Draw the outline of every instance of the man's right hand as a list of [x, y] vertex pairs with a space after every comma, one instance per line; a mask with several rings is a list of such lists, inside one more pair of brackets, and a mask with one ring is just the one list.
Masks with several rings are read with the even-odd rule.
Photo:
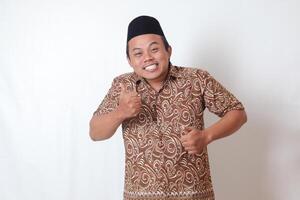
[[142, 103], [140, 95], [134, 90], [130, 91], [126, 89], [124, 85], [121, 82], [121, 91], [119, 99], [119, 103], [118, 110], [124, 120], [129, 118], [136, 117], [140, 111], [141, 109]]
[[117, 128], [121, 125], [124, 120], [137, 116], [141, 109], [142, 105], [141, 98], [136, 91], [130, 91], [126, 90], [124, 85], [121, 85], [121, 90], [119, 98], [119, 104], [115, 110], [106, 114], [97, 115], [93, 115], [92, 119], [90, 121], [90, 135], [91, 139], [95, 141], [104, 140], [109, 138], [116, 132]]

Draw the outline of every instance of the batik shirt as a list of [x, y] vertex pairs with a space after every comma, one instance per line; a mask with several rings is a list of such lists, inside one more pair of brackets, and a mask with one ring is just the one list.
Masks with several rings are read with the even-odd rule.
[[244, 109], [240, 101], [236, 98], [218, 82], [206, 71], [199, 69], [182, 67], [170, 66], [168, 75], [162, 88], [157, 92], [145, 80], [134, 73], [130, 73], [124, 74], [115, 78], [108, 93], [94, 114], [101, 115], [111, 112], [118, 106], [119, 97], [121, 89], [120, 83], [124, 84], [128, 90], [135, 90], [140, 94], [142, 101], [142, 106], [141, 110], [137, 116], [123, 121], [122, 128], [126, 156], [125, 163], [125, 171], [124, 200], [214, 200], [214, 194], [210, 172], [209, 162], [207, 148], [204, 148], [202, 152], [198, 154], [189, 154], [183, 147], [180, 140], [184, 127], [191, 126], [201, 130], [204, 130], [204, 123], [203, 116], [205, 108], [222, 118], [230, 110], [239, 110]]

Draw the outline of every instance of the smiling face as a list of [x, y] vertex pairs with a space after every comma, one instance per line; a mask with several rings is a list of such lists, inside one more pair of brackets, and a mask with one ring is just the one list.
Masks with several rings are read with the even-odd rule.
[[152, 34], [144, 34], [135, 37], [128, 41], [128, 61], [130, 65], [134, 70], [136, 74], [146, 79], [149, 84], [153, 86], [156, 85], [161, 85], [165, 79], [168, 73], [169, 62], [171, 55], [171, 47], [166, 48], [160, 35]]

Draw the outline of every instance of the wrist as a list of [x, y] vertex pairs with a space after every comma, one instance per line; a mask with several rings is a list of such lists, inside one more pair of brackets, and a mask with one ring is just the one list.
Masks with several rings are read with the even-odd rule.
[[210, 131], [206, 129], [205, 131], [204, 129], [204, 133], [206, 138], [206, 143], [207, 145], [213, 142], [214, 140], [213, 136]]
[[119, 107], [121, 106], [118, 106], [115, 111], [116, 115], [116, 116], [120, 122], [122, 122], [127, 118], [125, 114], [125, 112], [123, 112], [121, 108]]

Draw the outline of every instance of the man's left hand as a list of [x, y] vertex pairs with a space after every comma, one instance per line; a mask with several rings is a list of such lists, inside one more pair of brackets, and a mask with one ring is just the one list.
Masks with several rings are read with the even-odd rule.
[[196, 128], [192, 127], [188, 127], [184, 128], [184, 133], [181, 139], [182, 144], [186, 151], [190, 154], [198, 154], [202, 152], [203, 150], [210, 142], [208, 135], [204, 130], [200, 130]]

